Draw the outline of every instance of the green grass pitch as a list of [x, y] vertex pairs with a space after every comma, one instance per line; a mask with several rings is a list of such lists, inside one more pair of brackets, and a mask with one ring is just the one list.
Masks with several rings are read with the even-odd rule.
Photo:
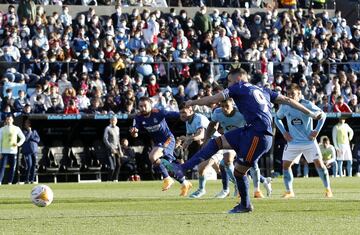
[[[360, 219], [360, 178], [331, 178], [334, 195], [333, 199], [324, 199], [324, 190], [319, 178], [296, 178], [293, 184], [297, 198], [286, 200], [280, 198], [283, 190], [282, 178], [274, 179], [273, 184], [273, 195], [269, 198], [252, 200], [255, 210], [249, 214], [227, 215], [226, 211], [232, 208], [237, 200], [231, 196], [226, 199], [214, 199], [213, 197], [221, 188], [221, 181], [209, 181], [207, 185], [207, 194], [201, 199], [182, 198], [178, 196], [180, 185], [176, 184], [167, 192], [161, 192], [161, 181], [137, 182], [74, 184], [47, 184], [54, 190], [54, 201], [49, 207], [41, 208], [32, 205], [29, 198], [31, 189], [34, 185], [0, 185], [0, 234], [132, 234], [184, 234], [188, 235], [197, 234], [344, 234], [358, 234]], [[194, 187], [197, 188], [197, 182], [193, 181]]]

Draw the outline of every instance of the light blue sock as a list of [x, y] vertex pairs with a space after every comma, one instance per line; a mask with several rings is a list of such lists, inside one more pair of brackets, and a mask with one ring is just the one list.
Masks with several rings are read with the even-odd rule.
[[338, 160], [338, 174], [341, 178], [343, 175], [343, 161], [342, 160]]
[[234, 174], [234, 164], [232, 163], [228, 164], [230, 165], [225, 165], [225, 170], [229, 177], [229, 180], [234, 184], [236, 184], [236, 180]]
[[284, 185], [285, 183], [286, 191], [288, 192], [292, 192], [293, 190], [293, 174], [291, 168], [288, 170], [283, 169]]
[[252, 178], [254, 187], [254, 189], [258, 189], [259, 188], [260, 172], [259, 168], [251, 167], [250, 170], [250, 174]]
[[319, 176], [321, 179], [325, 188], [329, 189], [330, 188], [330, 184], [329, 175], [327, 168], [316, 168], [317, 172], [318, 172]]
[[206, 180], [205, 176], [199, 176], [199, 189], [205, 190]]
[[353, 161], [349, 160], [348, 159], [346, 167], [347, 171], [347, 176], [352, 177], [352, 162]]

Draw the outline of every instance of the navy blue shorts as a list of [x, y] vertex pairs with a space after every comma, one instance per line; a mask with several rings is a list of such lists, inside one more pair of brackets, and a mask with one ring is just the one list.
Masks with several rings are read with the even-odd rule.
[[174, 154], [175, 144], [175, 138], [172, 136], [171, 136], [163, 143], [159, 143], [155, 145], [155, 146], [163, 148], [163, 157], [161, 157], [165, 159], [170, 162], [171, 162], [175, 160]]
[[257, 132], [253, 131], [250, 127], [246, 127], [242, 128], [238, 128], [228, 132], [224, 135], [226, 139], [232, 148], [236, 151], [237, 155], [236, 160], [235, 160], [238, 164], [247, 166], [252, 167], [256, 163], [257, 163], [260, 157], [270, 150], [272, 143], [272, 136]]

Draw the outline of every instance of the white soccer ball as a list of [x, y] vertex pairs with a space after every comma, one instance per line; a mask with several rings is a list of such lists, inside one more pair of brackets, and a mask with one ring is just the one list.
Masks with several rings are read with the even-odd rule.
[[34, 187], [31, 192], [31, 200], [33, 204], [39, 207], [45, 207], [51, 204], [53, 200], [53, 192], [50, 187], [49, 187], [46, 185], [38, 185]]

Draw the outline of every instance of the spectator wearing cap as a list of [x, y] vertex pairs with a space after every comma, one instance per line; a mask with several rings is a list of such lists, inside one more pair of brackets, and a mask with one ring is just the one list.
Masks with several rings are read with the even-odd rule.
[[206, 14], [207, 8], [206, 10], [206, 6], [201, 6], [200, 9], [200, 11], [196, 12], [196, 13], [194, 17], [194, 25], [195, 29], [199, 36], [200, 35], [204, 35], [204, 33], [211, 31], [212, 31], [212, 23], [210, 17]]
[[336, 102], [334, 106], [334, 110], [332, 111], [336, 112], [345, 113], [350, 113], [352, 112], [349, 106], [345, 103], [344, 102], [344, 98], [340, 95], [339, 95], [336, 100]]

